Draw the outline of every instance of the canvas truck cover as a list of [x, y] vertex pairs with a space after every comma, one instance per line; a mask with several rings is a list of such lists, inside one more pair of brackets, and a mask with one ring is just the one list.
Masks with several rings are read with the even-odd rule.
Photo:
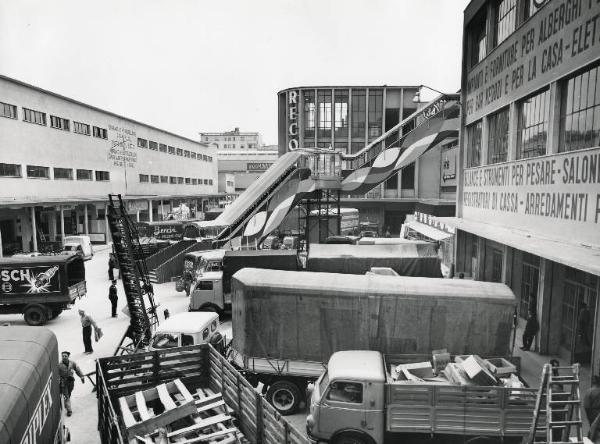
[[223, 260], [223, 290], [226, 295], [231, 292], [231, 277], [238, 271], [244, 268], [249, 267], [278, 270], [300, 270], [297, 254], [297, 250], [255, 250], [245, 251], [226, 251]]
[[371, 275], [354, 275], [327, 273], [275, 271], [246, 268], [235, 274], [232, 280], [232, 307], [233, 345], [236, 351], [250, 357], [260, 357], [327, 362], [333, 352], [343, 350], [374, 350], [391, 354], [416, 353], [430, 354], [432, 350], [446, 348], [452, 354], [476, 354], [494, 356], [509, 355], [512, 320], [516, 299], [510, 288], [503, 284], [477, 281]]
[[85, 281], [85, 266], [82, 258], [76, 255], [70, 256], [56, 256], [19, 257], [11, 258], [0, 258], [0, 303], [9, 303], [13, 300], [22, 299], [23, 296], [44, 296], [47, 302], [59, 302], [69, 298], [69, 287]]
[[11, 444], [53, 443], [61, 423], [61, 405], [59, 390], [59, 378], [57, 366], [59, 359], [57, 339], [51, 331], [42, 327], [0, 326], [0, 443]]
[[307, 271], [352, 274], [364, 274], [373, 267], [388, 267], [394, 269], [400, 276], [430, 277], [442, 277], [440, 265], [441, 261], [437, 254], [437, 250], [434, 244], [422, 241], [412, 241], [412, 242], [393, 245], [355, 245], [333, 244], [310, 244], [307, 262]]

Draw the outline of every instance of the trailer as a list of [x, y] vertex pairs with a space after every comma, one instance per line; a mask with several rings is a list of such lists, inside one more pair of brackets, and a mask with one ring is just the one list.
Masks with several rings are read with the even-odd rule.
[[83, 297], [86, 293], [85, 269], [83, 259], [77, 255], [70, 256], [59, 255], [49, 256], [0, 258], [0, 314], [9, 314], [22, 313], [26, 322], [30, 325], [36, 326], [45, 324], [49, 320], [56, 318], [64, 310], [70, 308], [76, 299]]
[[121, 398], [130, 399], [132, 394], [148, 390], [164, 384], [167, 389], [172, 381], [179, 380], [193, 396], [197, 411], [207, 408], [207, 393], [212, 393], [212, 400], [221, 399], [246, 439], [252, 443], [279, 444], [309, 444], [308, 438], [280, 416], [250, 384], [209, 344], [192, 346], [98, 359], [97, 364], [98, 412], [98, 428], [102, 444], [127, 444], [127, 431], [132, 428], [132, 419], [128, 414], [131, 408], [125, 408]]

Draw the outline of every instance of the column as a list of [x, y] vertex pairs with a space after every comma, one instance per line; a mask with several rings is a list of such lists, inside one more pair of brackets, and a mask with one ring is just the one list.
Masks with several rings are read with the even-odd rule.
[[164, 206], [163, 199], [161, 199], [160, 202], [160, 215], [159, 219], [162, 220], [164, 220]]
[[87, 235], [89, 231], [88, 226], [88, 205], [86, 204], [84, 204], [84, 234], [86, 234]]
[[136, 210], [136, 221], [139, 222], [140, 222], [140, 210]]
[[61, 238], [61, 242], [64, 243], [65, 232], [64, 229], [64, 210], [62, 206], [60, 206], [60, 228]]
[[0, 258], [4, 257], [3, 256], [3, 252], [2, 237], [1, 226], [0, 229]]
[[539, 332], [535, 339], [537, 351], [542, 354], [549, 354], [551, 346], [550, 340], [552, 325], [555, 326], [554, 330], [559, 330], [560, 323], [551, 323], [552, 313], [551, 309], [552, 291], [552, 280], [553, 275], [552, 268], [552, 261], [540, 257], [540, 268], [539, 285], [537, 299], [537, 316], [540, 327]]
[[32, 231], [33, 247], [33, 251], [38, 251], [37, 238], [36, 216], [35, 211], [35, 207], [31, 207], [31, 219]]
[[548, 129], [547, 154], [555, 154], [559, 152], [560, 132], [560, 122], [561, 94], [561, 90], [558, 82], [553, 82], [550, 86], [550, 97], [549, 124]]
[[149, 199], [148, 202], [149, 221], [149, 222], [153, 222], [153, 209], [152, 200]]
[[105, 204], [105, 240], [107, 244], [108, 244], [111, 237], [109, 224], [108, 215], [108, 204]]
[[57, 232], [56, 219], [56, 212], [54, 208], [53, 210], [50, 214], [49, 222], [50, 228], [49, 226], [50, 234], [50, 240], [54, 242], [56, 241]]

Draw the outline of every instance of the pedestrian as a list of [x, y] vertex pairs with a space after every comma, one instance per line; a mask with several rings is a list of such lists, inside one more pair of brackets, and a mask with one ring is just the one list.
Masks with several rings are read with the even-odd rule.
[[64, 350], [61, 354], [62, 359], [58, 366], [59, 377], [60, 379], [59, 384], [60, 392], [64, 400], [64, 405], [67, 411], [67, 416], [72, 416], [71, 400], [70, 400], [72, 391], [73, 391], [75, 379], [73, 375], [74, 371], [80, 378], [82, 383], [85, 383], [84, 375], [78, 366], [74, 361], [70, 361], [70, 352]]
[[93, 319], [88, 315], [86, 315], [85, 311], [81, 309], [78, 310], [82, 327], [82, 331], [83, 341], [85, 349], [84, 353], [89, 354], [93, 353], [92, 342], [91, 338], [92, 336], [92, 326], [95, 330], [99, 330], [97, 325]]
[[116, 280], [112, 280], [111, 286], [109, 288], [109, 293], [108, 297], [111, 303], [111, 314], [113, 318], [117, 318], [117, 311], [116, 313], [117, 307], [118, 295], [117, 293]]
[[109, 253], [108, 268], [108, 276], [110, 281], [114, 281], [114, 273], [113, 269], [116, 268], [116, 262], [113, 253]]
[[532, 344], [534, 338], [539, 330], [539, 323], [537, 319], [535, 310], [531, 308], [528, 311], [528, 316], [525, 328], [522, 337], [523, 344], [520, 350], [529, 351]]
[[591, 346], [591, 342], [589, 336], [591, 317], [590, 311], [585, 302], [582, 302], [580, 310], [578, 316], [578, 334], [581, 339], [581, 343], [589, 348]]
[[600, 418], [600, 377], [596, 375], [592, 377], [592, 385], [585, 394], [583, 400], [583, 406], [590, 426], [590, 430], [588, 436], [594, 443], [599, 434], [598, 427], [599, 426], [598, 421]]

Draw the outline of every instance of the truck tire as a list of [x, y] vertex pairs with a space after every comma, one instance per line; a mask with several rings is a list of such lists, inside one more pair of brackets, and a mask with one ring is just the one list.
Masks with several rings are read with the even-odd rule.
[[43, 306], [37, 305], [29, 305], [24, 311], [24, 319], [28, 325], [33, 326], [39, 326], [43, 325], [47, 322], [48, 318], [47, 311]]
[[371, 444], [374, 442], [369, 437], [357, 432], [343, 432], [334, 438], [333, 444]]
[[300, 390], [296, 384], [285, 380], [281, 380], [275, 382], [269, 386], [266, 395], [268, 401], [281, 415], [285, 416], [295, 414], [302, 399], [302, 395]]

